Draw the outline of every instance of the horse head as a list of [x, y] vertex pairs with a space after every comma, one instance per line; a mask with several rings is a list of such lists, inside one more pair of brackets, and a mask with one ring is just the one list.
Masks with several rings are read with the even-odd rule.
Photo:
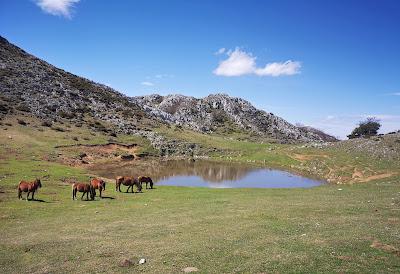
[[34, 183], [40, 188], [42, 187], [42, 185], [40, 179], [36, 178], [38, 179], [35, 179]]
[[136, 185], [139, 192], [143, 191], [142, 190], [142, 185], [139, 181], [139, 180], [135, 178], [134, 180], [134, 184]]

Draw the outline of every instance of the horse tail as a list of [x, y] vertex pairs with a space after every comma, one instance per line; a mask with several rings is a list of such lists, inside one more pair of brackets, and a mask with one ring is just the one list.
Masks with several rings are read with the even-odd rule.
[[72, 186], [72, 198], [74, 201], [75, 195], [75, 183], [73, 183]]
[[18, 198], [21, 198], [21, 191], [20, 184], [22, 183], [19, 183], [18, 188]]

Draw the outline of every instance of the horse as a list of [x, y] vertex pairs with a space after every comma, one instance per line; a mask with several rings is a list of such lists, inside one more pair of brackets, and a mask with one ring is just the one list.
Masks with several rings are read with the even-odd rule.
[[140, 176], [139, 175], [138, 180], [141, 185], [144, 183], [146, 183], [146, 189], [148, 189], [148, 184], [150, 184], [150, 188], [153, 189], [153, 182], [151, 178], [147, 176]]
[[89, 193], [90, 195], [91, 200], [94, 200], [95, 195], [95, 191], [92, 185], [91, 184], [81, 183], [74, 183], [72, 186], [72, 199], [75, 200], [77, 192], [83, 192], [81, 199], [81, 201], [86, 193], [86, 200], [89, 200]]
[[32, 182], [20, 181], [18, 187], [18, 198], [21, 199], [22, 199], [22, 192], [27, 192], [27, 197], [26, 199], [28, 202], [29, 198], [29, 194], [32, 193], [31, 201], [32, 200], [34, 200], [34, 196], [35, 192], [37, 189], [42, 187], [42, 185], [40, 179], [34, 179], [36, 180]]
[[102, 198], [102, 191], [105, 191], [106, 187], [106, 182], [103, 180], [96, 178], [92, 178], [90, 182], [90, 183], [94, 190], [95, 194], [96, 196], [96, 192], [95, 190], [98, 189], [100, 193], [100, 198]]
[[127, 193], [129, 190], [130, 187], [133, 194], [133, 188], [134, 184], [136, 186], [138, 191], [141, 192], [142, 188], [141, 184], [139, 182], [136, 178], [132, 177], [124, 176], [118, 176], [116, 179], [116, 191], [122, 192], [121, 191], [120, 186], [122, 184], [128, 187], [126, 191]]

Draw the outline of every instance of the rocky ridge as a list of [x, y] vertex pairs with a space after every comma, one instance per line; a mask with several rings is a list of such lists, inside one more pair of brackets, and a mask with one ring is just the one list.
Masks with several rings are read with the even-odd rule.
[[245, 132], [256, 134], [263, 137], [275, 139], [285, 143], [317, 141], [326, 141], [322, 136], [306, 128], [301, 128], [293, 125], [272, 113], [257, 109], [250, 103], [243, 99], [235, 97], [231, 97], [226, 94], [212, 94], [204, 98], [197, 99], [193, 97], [181, 95], [173, 95], [161, 96], [153, 93], [153, 95], [133, 97], [132, 102], [142, 106], [144, 110], [149, 115], [170, 124], [174, 124], [182, 126], [205, 133], [213, 132], [219, 127], [224, 127], [227, 122], [233, 124]]

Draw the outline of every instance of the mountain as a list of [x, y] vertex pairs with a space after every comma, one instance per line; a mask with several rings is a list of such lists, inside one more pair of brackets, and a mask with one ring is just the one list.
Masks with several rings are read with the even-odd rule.
[[249, 102], [243, 99], [235, 97], [231, 97], [225, 94], [212, 94], [204, 98], [198, 99], [193, 97], [181, 95], [172, 95], [162, 96], [155, 94], [154, 95], [133, 97], [132, 101], [142, 106], [145, 111], [150, 115], [167, 123], [185, 126], [191, 129], [205, 133], [215, 131], [222, 127], [233, 126], [246, 132], [256, 134], [263, 137], [275, 139], [287, 142], [295, 141], [302, 142], [323, 140], [319, 135], [307, 130], [299, 128], [289, 123], [283, 119], [273, 114], [257, 109]]
[[146, 118], [146, 113], [126, 96], [109, 87], [72, 74], [57, 68], [27, 53], [21, 49], [11, 44], [4, 38], [0, 36], [0, 114], [11, 114], [17, 112], [28, 112], [35, 116], [45, 120], [54, 121], [65, 119], [76, 124], [91, 124], [95, 127], [104, 129], [106, 125], [100, 125], [99, 121], [107, 122], [116, 132], [133, 133], [145, 123], [155, 122]]
[[95, 130], [111, 134], [123, 133], [128, 134], [137, 134], [147, 137], [156, 148], [162, 148], [166, 143], [165, 138], [154, 132], [154, 128], [164, 125], [174, 124], [204, 133], [225, 131], [227, 133], [238, 131], [249, 135], [254, 134], [263, 138], [272, 138], [283, 143], [318, 141], [324, 140], [320, 135], [310, 130], [302, 129], [291, 124], [276, 115], [257, 109], [248, 102], [240, 98], [234, 98], [224, 94], [215, 94], [199, 99], [192, 97], [180, 95], [170, 95], [166, 96], [154, 95], [135, 97], [129, 97], [109, 87], [75, 75], [53, 66], [10, 43], [0, 35], [0, 115], [14, 115], [28, 113], [46, 121], [65, 121], [78, 125], [84, 124]]

